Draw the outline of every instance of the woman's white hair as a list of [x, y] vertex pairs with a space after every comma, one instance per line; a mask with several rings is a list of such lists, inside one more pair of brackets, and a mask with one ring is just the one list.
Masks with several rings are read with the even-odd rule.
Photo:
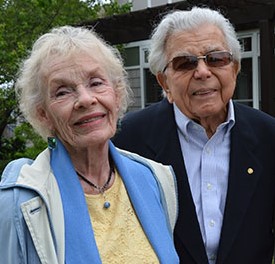
[[65, 57], [75, 53], [84, 51], [94, 57], [99, 58], [104, 66], [106, 71], [114, 85], [115, 92], [120, 100], [119, 118], [126, 112], [132, 94], [127, 77], [127, 73], [124, 68], [122, 59], [118, 50], [108, 44], [92, 30], [80, 27], [64, 26], [63, 27], [53, 28], [50, 32], [43, 35], [35, 42], [28, 58], [22, 64], [19, 70], [18, 77], [15, 87], [17, 95], [19, 99], [19, 105], [22, 112], [27, 121], [31, 124], [38, 134], [45, 138], [53, 133], [48, 128], [39, 118], [38, 109], [44, 105], [47, 88], [42, 72], [48, 69], [42, 68], [46, 65], [44, 62], [53, 57]]
[[179, 32], [183, 32], [191, 30], [195, 30], [199, 27], [205, 24], [212, 24], [218, 27], [223, 33], [229, 50], [232, 52], [234, 60], [239, 66], [240, 71], [241, 50], [239, 42], [237, 38], [235, 30], [233, 26], [228, 19], [225, 18], [220, 12], [206, 8], [194, 7], [188, 11], [174, 11], [167, 14], [153, 31], [151, 38], [151, 46], [149, 56], [149, 65], [151, 72], [155, 75], [163, 70], [169, 59], [165, 56], [166, 52], [165, 51], [167, 39], [173, 34]]

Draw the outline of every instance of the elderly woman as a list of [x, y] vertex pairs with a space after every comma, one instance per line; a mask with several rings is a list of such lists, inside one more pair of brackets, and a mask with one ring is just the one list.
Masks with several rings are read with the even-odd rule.
[[113, 146], [109, 139], [115, 134], [117, 121], [126, 109], [129, 99], [129, 88], [127, 84], [125, 71], [117, 51], [106, 43], [93, 32], [86, 29], [66, 26], [54, 29], [37, 40], [28, 59], [23, 63], [16, 87], [20, 100], [20, 107], [26, 118], [41, 136], [48, 139], [49, 147], [38, 156], [35, 161], [24, 159], [13, 161], [6, 167], [2, 177], [0, 196], [0, 238], [2, 242], [0, 252], [1, 263], [27, 263], [67, 263], [179, 263], [174, 247], [171, 233], [176, 214], [171, 207], [167, 208], [167, 199], [175, 201], [170, 204], [176, 208], [173, 173], [170, 168], [127, 152], [120, 151]]

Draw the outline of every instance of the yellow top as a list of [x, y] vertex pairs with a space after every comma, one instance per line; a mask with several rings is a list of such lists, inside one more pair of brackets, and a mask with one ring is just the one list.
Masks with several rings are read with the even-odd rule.
[[[133, 208], [122, 180], [116, 170], [115, 173], [115, 180], [111, 188], [104, 192], [104, 194], [92, 195], [85, 194], [87, 204], [95, 236], [96, 241], [101, 258], [103, 264], [117, 263], [120, 264], [128, 263], [135, 264], [142, 264], [146, 263], [155, 264], [159, 263], [158, 259], [141, 226]], [[109, 201], [111, 206], [107, 209], [103, 208], [104, 201]]]

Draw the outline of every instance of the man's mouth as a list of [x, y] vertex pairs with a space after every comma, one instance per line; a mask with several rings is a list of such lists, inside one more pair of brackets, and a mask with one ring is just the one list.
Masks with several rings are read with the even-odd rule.
[[205, 95], [210, 94], [216, 91], [217, 90], [212, 89], [210, 90], [201, 90], [194, 92], [193, 91], [193, 95]]

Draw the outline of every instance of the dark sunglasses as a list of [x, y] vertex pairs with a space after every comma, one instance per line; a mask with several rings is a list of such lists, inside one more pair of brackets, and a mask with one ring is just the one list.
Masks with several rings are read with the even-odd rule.
[[220, 67], [228, 65], [229, 63], [233, 61], [233, 57], [231, 52], [227, 51], [214, 51], [216, 52], [211, 52], [203, 56], [185, 55], [175, 57], [170, 61], [167, 63], [162, 72], [166, 70], [170, 63], [172, 63], [172, 66], [173, 70], [178, 71], [186, 71], [195, 69], [198, 65], [198, 63], [199, 59], [203, 59], [206, 64], [210, 67]]

